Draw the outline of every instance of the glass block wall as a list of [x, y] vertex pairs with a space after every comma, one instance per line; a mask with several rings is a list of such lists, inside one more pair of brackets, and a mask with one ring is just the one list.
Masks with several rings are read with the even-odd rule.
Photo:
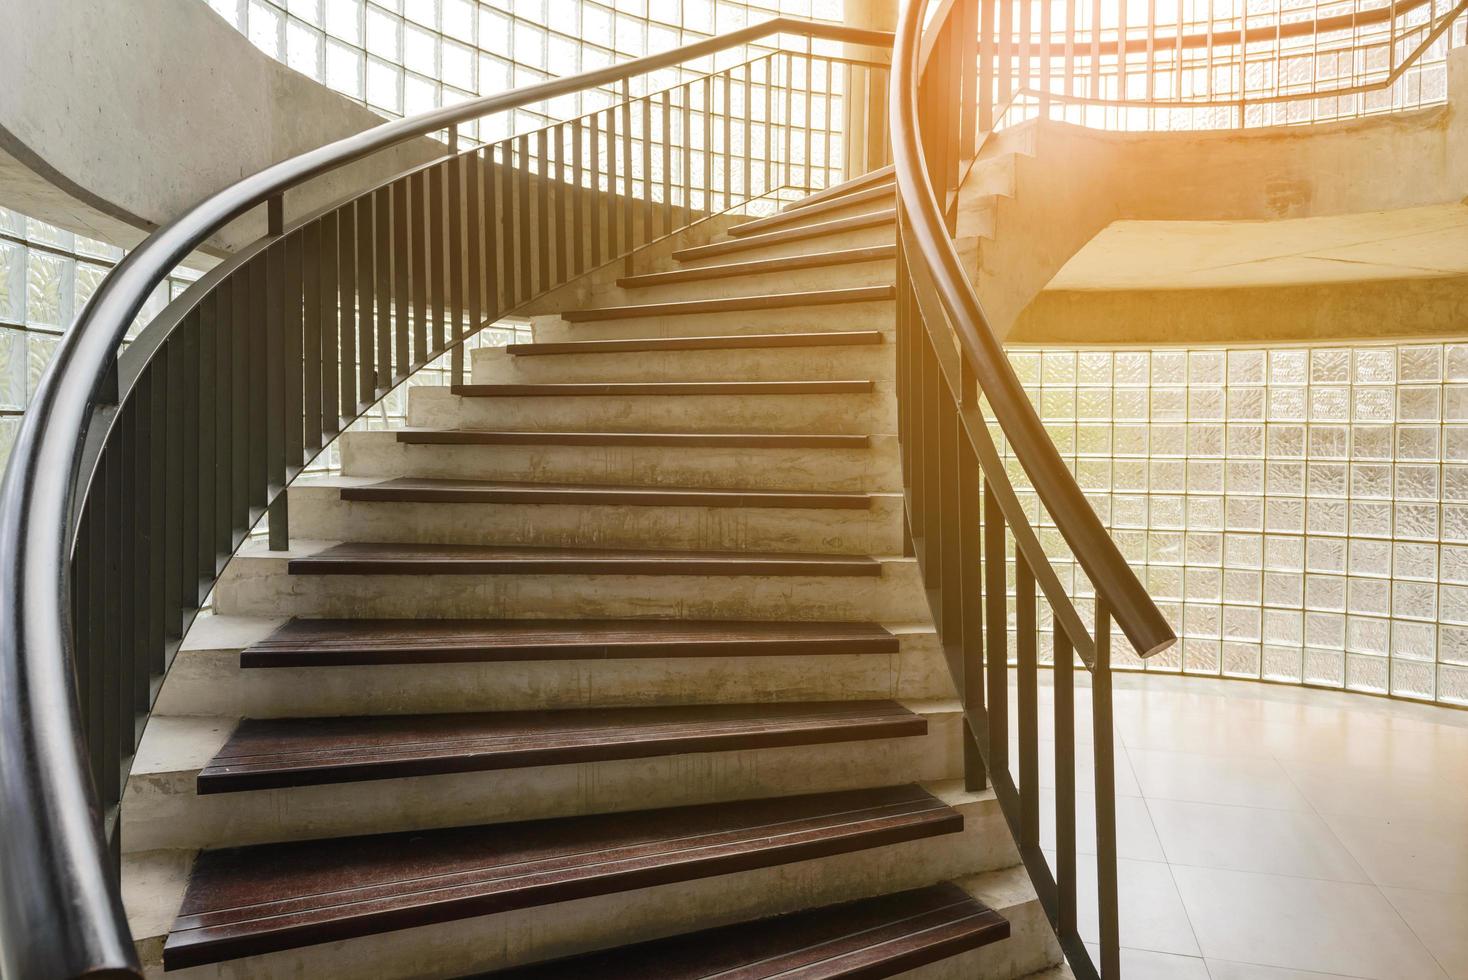
[[[1468, 344], [1415, 343], [1390, 345], [1127, 350], [1012, 350], [1011, 361], [1079, 483], [1180, 636], [1177, 647], [1146, 663], [1146, 669], [1301, 683], [1468, 706]], [[1084, 597], [1093, 594], [1054, 527], [1038, 520], [1041, 537], [1066, 583]], [[1012, 456], [1010, 473], [1036, 520], [1040, 509]], [[1121, 666], [1142, 666], [1118, 637]]]
[[[17, 212], [0, 208], [0, 469], [8, 457], [22, 417], [62, 334], [70, 327], [106, 274], [124, 255], [121, 249], [68, 232]], [[159, 285], [128, 334], [133, 337], [175, 296], [184, 290], [196, 274], [180, 267], [167, 283]]]
[[[841, 21], [845, 0], [450, 0], [205, 0], [268, 55], [387, 116], [406, 115], [654, 53], [782, 15]], [[517, 133], [604, 107], [611, 101], [609, 92], [569, 97], [518, 112], [512, 126]], [[680, 83], [694, 74], [689, 69], [635, 82], [634, 96]], [[699, 72], [743, 62], [762, 48], [727, 52], [696, 67]], [[478, 137], [488, 142], [510, 134], [508, 120], [492, 117]], [[840, 46], [826, 45], [827, 54]]]

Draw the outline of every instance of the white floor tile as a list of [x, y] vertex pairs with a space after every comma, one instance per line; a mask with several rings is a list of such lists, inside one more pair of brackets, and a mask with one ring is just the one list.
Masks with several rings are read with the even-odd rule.
[[1147, 805], [1167, 859], [1172, 864], [1368, 883], [1370, 879], [1319, 816], [1308, 812], [1148, 799]]
[[1455, 895], [1409, 889], [1383, 888], [1383, 892], [1414, 932], [1453, 980], [1468, 980], [1468, 895]]

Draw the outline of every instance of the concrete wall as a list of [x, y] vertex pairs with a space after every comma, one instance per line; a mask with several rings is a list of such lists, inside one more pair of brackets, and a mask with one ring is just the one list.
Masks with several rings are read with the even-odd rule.
[[[0, 0], [0, 202], [62, 227], [127, 246], [208, 195], [271, 164], [383, 122], [377, 115], [263, 54], [199, 0]], [[317, 181], [287, 199], [287, 215], [299, 214], [363, 188], [389, 174], [442, 152], [441, 144], [421, 140]], [[264, 229], [263, 214], [237, 221], [211, 244], [225, 251], [257, 237]]]

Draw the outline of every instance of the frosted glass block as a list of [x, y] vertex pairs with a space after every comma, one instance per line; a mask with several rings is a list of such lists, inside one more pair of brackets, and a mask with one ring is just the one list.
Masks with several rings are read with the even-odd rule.
[[1185, 559], [1188, 565], [1219, 565], [1222, 559], [1223, 538], [1220, 533], [1200, 532], [1188, 532], [1185, 537]]
[[1250, 678], [1258, 678], [1260, 674], [1262, 654], [1259, 644], [1253, 643], [1225, 641], [1222, 645], [1223, 662], [1222, 671], [1227, 676]]
[[1307, 382], [1307, 372], [1308, 352], [1303, 350], [1282, 349], [1268, 351], [1269, 363], [1269, 384], [1273, 386], [1286, 385], [1301, 385]]
[[1436, 500], [1439, 495], [1439, 467], [1432, 465], [1405, 464], [1395, 467], [1396, 495], [1397, 499], [1422, 500]]
[[1439, 618], [1441, 622], [1468, 624], [1468, 589], [1462, 586], [1444, 585], [1439, 588]]
[[1393, 583], [1392, 615], [1404, 619], [1431, 620], [1436, 619], [1436, 609], [1437, 587], [1431, 583], [1402, 581]]
[[1349, 510], [1347, 502], [1343, 500], [1321, 499], [1313, 499], [1307, 502], [1306, 530], [1310, 535], [1345, 536], [1348, 528]]
[[1042, 420], [1070, 420], [1075, 418], [1075, 389], [1062, 388], [1058, 389], [1047, 388], [1042, 390], [1040, 408]]
[[1078, 454], [1083, 455], [1112, 456], [1112, 430], [1109, 425], [1101, 424], [1081, 424], [1076, 427], [1076, 450]]
[[1077, 372], [1077, 361], [1075, 351], [1045, 351], [1042, 355], [1042, 385], [1061, 385], [1072, 386], [1076, 384]]
[[326, 46], [325, 83], [331, 88], [357, 99], [365, 98], [364, 79], [364, 61], [361, 51], [333, 40], [328, 40]]
[[1263, 558], [1263, 567], [1270, 570], [1297, 571], [1304, 567], [1304, 540], [1293, 536], [1266, 535], [1264, 539]]
[[[369, 4], [366, 15], [366, 48], [369, 53], [392, 62], [397, 62], [401, 59], [402, 23], [400, 19]], [[508, 32], [508, 18], [501, 18], [504, 23], [504, 30]]]
[[23, 330], [0, 327], [0, 409], [23, 410], [28, 402], [27, 365], [27, 345], [26, 334]]
[[1346, 634], [1346, 617], [1337, 613], [1328, 613], [1310, 612], [1305, 615], [1305, 643], [1310, 646], [1334, 650], [1344, 649]]
[[1303, 650], [1296, 647], [1271, 646], [1266, 643], [1262, 649], [1263, 659], [1261, 670], [1264, 679], [1278, 681], [1297, 682], [1301, 679]]
[[42, 376], [54, 356], [59, 340], [56, 336], [31, 332], [27, 336], [27, 378], [28, 396], [34, 396]]
[[1389, 459], [1393, 457], [1393, 430], [1390, 426], [1372, 425], [1359, 425], [1352, 428], [1352, 446], [1351, 455], [1353, 459]]
[[1150, 417], [1150, 403], [1149, 394], [1146, 389], [1117, 389], [1113, 395], [1113, 411], [1115, 419], [1126, 421], [1147, 421]]
[[1150, 353], [1143, 351], [1121, 351], [1114, 354], [1114, 372], [1115, 384], [1119, 386], [1147, 386], [1151, 384], [1151, 376]]
[[1401, 421], [1436, 421], [1441, 415], [1440, 401], [1440, 388], [1433, 386], [1405, 386], [1398, 388], [1397, 418]]
[[1345, 349], [1318, 349], [1310, 352], [1310, 383], [1315, 384], [1344, 384], [1350, 381], [1350, 351]]
[[1444, 625], [1438, 628], [1438, 658], [1441, 662], [1460, 665], [1468, 665], [1468, 628]]
[[1393, 546], [1393, 557], [1392, 572], [1396, 577], [1427, 580], [1435, 580], [1437, 575], [1437, 545], [1403, 542], [1395, 542]]
[[1354, 351], [1354, 380], [1356, 384], [1392, 384], [1396, 383], [1395, 362], [1395, 350], [1390, 348], [1361, 348]]
[[1387, 387], [1358, 387], [1353, 390], [1354, 407], [1352, 416], [1355, 421], [1364, 423], [1377, 422], [1377, 423], [1394, 421], [1395, 403], [1395, 389]]
[[1151, 420], [1156, 421], [1185, 421], [1187, 417], [1187, 388], [1152, 388], [1150, 395]]
[[1045, 429], [1056, 449], [1064, 456], [1075, 455], [1075, 432], [1073, 422], [1054, 422], [1046, 422]]
[[1437, 345], [1402, 347], [1398, 354], [1398, 377], [1401, 382], [1436, 382], [1442, 380], [1443, 362], [1443, 349]]
[[1303, 603], [1304, 576], [1297, 572], [1265, 572], [1263, 576], [1263, 601], [1267, 606], [1300, 607]]
[[1149, 593], [1156, 599], [1177, 599], [1181, 597], [1181, 569], [1170, 566], [1153, 565], [1148, 567], [1146, 580]]
[[438, 18], [439, 5], [438, 0], [403, 0], [403, 12], [406, 17], [429, 28], [437, 28], [439, 23]]
[[1230, 459], [1226, 465], [1226, 488], [1230, 493], [1251, 494], [1262, 494], [1264, 490], [1264, 481], [1265, 465], [1260, 461]]
[[[1202, 493], [1211, 494], [1222, 493], [1224, 489], [1224, 470], [1222, 460], [1193, 460], [1186, 463], [1186, 492], [1191, 493]], [[1155, 482], [1153, 489], [1157, 489]]]
[[75, 260], [32, 249], [29, 255], [26, 282], [26, 321], [29, 325], [50, 327], [57, 330], [69, 326], [73, 318], [74, 272]]
[[[1172, 531], [1154, 530], [1148, 534], [1148, 560], [1155, 564], [1181, 564], [1183, 560], [1183, 535]], [[1155, 528], [1156, 522], [1154, 515], [1152, 522]]]
[[1234, 640], [1257, 641], [1261, 639], [1261, 625], [1262, 611], [1256, 606], [1224, 606], [1223, 611], [1223, 636], [1227, 639]]
[[1387, 541], [1352, 538], [1349, 543], [1349, 571], [1354, 575], [1385, 577], [1390, 576], [1391, 564], [1391, 553], [1392, 543]]
[[413, 74], [405, 74], [404, 79], [404, 112], [409, 115], [427, 111], [437, 107], [439, 99], [438, 85], [430, 80]]
[[1391, 693], [1397, 696], [1431, 700], [1435, 693], [1435, 672], [1431, 664], [1398, 660], [1394, 658], [1391, 665]]
[[1396, 505], [1395, 514], [1395, 532], [1397, 537], [1401, 538], [1423, 540], [1432, 540], [1437, 538], [1439, 533], [1438, 520], [1438, 505], [1429, 503], [1401, 503]]
[[[1346, 579], [1339, 576], [1316, 574], [1305, 575], [1304, 604], [1307, 608], [1329, 612], [1343, 612], [1346, 607]], [[1319, 641], [1307, 641], [1319, 645]]]
[[1443, 430], [1443, 458], [1450, 461], [1463, 461], [1468, 460], [1468, 426], [1454, 425], [1444, 425]]
[[[1326, 463], [1310, 463], [1307, 469], [1307, 493], [1313, 497], [1345, 497], [1347, 490], [1347, 480], [1348, 470], [1346, 464]], [[1340, 531], [1344, 533], [1344, 524]]]
[[1188, 384], [1196, 386], [1220, 386], [1224, 383], [1225, 373], [1225, 353], [1221, 351], [1193, 351], [1188, 354]]
[[1183, 457], [1188, 454], [1188, 425], [1165, 423], [1151, 425], [1149, 436], [1151, 455]]
[[[1263, 539], [1261, 535], [1251, 534], [1227, 533], [1225, 537], [1225, 565], [1232, 569], [1262, 568], [1263, 558]], [[1245, 601], [1237, 598], [1230, 597], [1230, 601]]]
[[367, 99], [369, 103], [394, 113], [402, 113], [402, 96], [401, 89], [402, 73], [400, 69], [373, 58], [369, 58], [367, 64]]
[[475, 55], [472, 48], [446, 40], [442, 43], [440, 53], [441, 61], [440, 78], [446, 84], [464, 90], [473, 89], [475, 85], [474, 69]]
[[1303, 639], [1303, 614], [1299, 611], [1271, 608], [1265, 608], [1262, 617], [1263, 641], [1266, 645], [1299, 646]]
[[25, 323], [25, 307], [28, 249], [17, 243], [0, 240], [0, 319], [15, 323]]
[[1221, 646], [1218, 640], [1194, 637], [1188, 637], [1183, 640], [1183, 658], [1182, 665], [1184, 672], [1203, 675], [1218, 675], [1221, 669]]
[[1110, 489], [1111, 465], [1109, 459], [1081, 459], [1076, 462], [1074, 471], [1078, 485], [1085, 491], [1106, 491]]
[[1468, 668], [1439, 666], [1437, 681], [1437, 701], [1456, 704], [1468, 704]]
[[1224, 427], [1214, 424], [1194, 424], [1187, 427], [1187, 452], [1191, 457], [1208, 456], [1224, 456]]
[[1143, 492], [1147, 490], [1147, 461], [1138, 459], [1118, 459], [1114, 460], [1113, 469], [1113, 484], [1115, 489], [1122, 491], [1136, 491]]
[[1102, 420], [1111, 418], [1111, 389], [1097, 388], [1083, 388], [1076, 391], [1076, 417], [1091, 420]]
[[1261, 421], [1265, 418], [1266, 388], [1231, 388], [1226, 391], [1227, 416], [1231, 421]]
[[1257, 605], [1262, 599], [1261, 591], [1263, 578], [1261, 572], [1251, 572], [1233, 568], [1223, 568], [1223, 600], [1227, 603], [1247, 603]]
[[[1217, 604], [1222, 598], [1222, 573], [1218, 568], [1188, 567], [1185, 571], [1185, 598], [1192, 602]], [[1215, 632], [1207, 635], [1217, 635]]]
[[1119, 530], [1112, 533], [1112, 538], [1125, 560], [1136, 569], [1145, 563], [1147, 547], [1147, 534], [1142, 531], [1129, 531]]
[[1305, 464], [1301, 463], [1270, 461], [1266, 467], [1266, 492], [1271, 495], [1292, 496], [1303, 496], [1305, 491]]
[[1185, 505], [1183, 496], [1161, 495], [1153, 495], [1149, 502], [1149, 519], [1153, 528], [1168, 529], [1182, 529], [1185, 525]]
[[1225, 512], [1226, 528], [1231, 531], [1262, 531], [1264, 526], [1264, 499], [1259, 497], [1230, 496], [1226, 499]]
[[1301, 425], [1272, 423], [1267, 426], [1267, 455], [1274, 457], [1291, 458], [1303, 458], [1305, 454], [1305, 427]]
[[1112, 498], [1112, 522], [1114, 527], [1144, 528], [1147, 526], [1147, 504], [1146, 497], [1137, 495], [1122, 495], [1118, 494]]
[[281, 51], [281, 39], [285, 16], [266, 3], [253, 0], [249, 6], [248, 22], [250, 42], [263, 52], [273, 58], [279, 58]]
[[1305, 683], [1324, 686], [1339, 687], [1344, 685], [1345, 655], [1337, 650], [1308, 648], [1304, 650], [1303, 679]]
[[1385, 464], [1352, 464], [1351, 469], [1351, 496], [1358, 498], [1390, 498], [1392, 494], [1392, 485], [1393, 467]]
[[1184, 603], [1184, 633], [1188, 636], [1217, 638], [1220, 634], [1222, 608], [1217, 605], [1194, 603]]
[[1009, 356], [1013, 368], [1020, 382], [1025, 385], [1038, 385], [1041, 379], [1040, 370], [1041, 356], [1038, 352], [1012, 351]]
[[353, 45], [362, 45], [362, 20], [364, 8], [362, 0], [327, 0], [325, 12], [325, 26], [328, 33], [334, 37]]
[[1441, 533], [1444, 540], [1468, 542], [1468, 506], [1460, 504], [1443, 504], [1441, 517], [1442, 525]]
[[1389, 667], [1385, 657], [1351, 655], [1347, 656], [1346, 688], [1374, 693], [1386, 693]]
[[[441, 0], [441, 29], [444, 34], [471, 45], [475, 43], [475, 5], [469, 0]], [[575, 5], [567, 5], [564, 9], [559, 11], [554, 26], [561, 30], [574, 33]]]
[[1468, 420], [1468, 385], [1445, 385], [1442, 390], [1442, 408], [1443, 418], [1450, 421], [1461, 421]]
[[1350, 390], [1344, 387], [1315, 387], [1310, 390], [1310, 417], [1312, 421], [1346, 421], [1350, 416]]
[[[1248, 351], [1228, 351], [1227, 356], [1228, 385], [1261, 385], [1265, 383], [1265, 355], [1263, 351], [1250, 350]], [[1465, 365], [1468, 365], [1468, 355], [1465, 355]]]
[[1185, 352], [1168, 350], [1152, 351], [1151, 382], [1152, 386], [1183, 385], [1187, 383], [1187, 356]]
[[[505, 58], [511, 57], [511, 19], [502, 13], [481, 5], [479, 11], [478, 44], [480, 49]], [[371, 10], [369, 6], [369, 22], [371, 17]], [[607, 36], [605, 35], [586, 35], [590, 36]], [[369, 39], [371, 33], [369, 24]]]
[[1390, 623], [1385, 619], [1350, 616], [1347, 623], [1347, 650], [1353, 653], [1386, 656], [1389, 645]]
[[1218, 388], [1190, 388], [1188, 396], [1189, 404], [1188, 411], [1190, 419], [1194, 421], [1221, 421], [1224, 417], [1224, 391]]
[[319, 81], [324, 79], [322, 50], [323, 34], [296, 20], [289, 20], [287, 26], [287, 54], [286, 63], [294, 70]]
[[1191, 530], [1201, 530], [1222, 531], [1224, 527], [1223, 497], [1190, 494], [1186, 499], [1187, 527]]
[[1269, 532], [1298, 534], [1304, 532], [1304, 501], [1300, 499], [1280, 498], [1267, 498], [1265, 509], [1265, 530]]
[[1102, 351], [1086, 351], [1079, 353], [1077, 367], [1077, 382], [1081, 385], [1109, 386], [1112, 382], [1112, 356], [1110, 352]]
[[1270, 421], [1304, 421], [1307, 416], [1307, 389], [1300, 387], [1270, 387], [1268, 397], [1268, 417]]
[[1440, 430], [1433, 426], [1413, 426], [1403, 425], [1396, 428], [1396, 455], [1398, 459], [1419, 460], [1439, 460], [1439, 446]]

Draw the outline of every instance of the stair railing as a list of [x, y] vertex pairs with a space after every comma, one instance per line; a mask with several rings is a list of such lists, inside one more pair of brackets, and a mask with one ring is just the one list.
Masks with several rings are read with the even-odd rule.
[[[272, 166], [217, 193], [153, 234], [114, 268], [60, 344], [16, 439], [0, 496], [0, 973], [27, 980], [140, 974], [118, 887], [120, 800], [142, 728], [178, 644], [225, 564], [267, 511], [272, 547], [285, 547], [285, 487], [337, 434], [412, 373], [447, 354], [456, 382], [464, 373], [463, 342], [494, 320], [586, 272], [711, 216], [775, 196], [781, 189], [816, 190], [887, 163], [882, 130], [860, 147], [842, 147], [831, 100], [863, 96], [884, 107], [889, 68], [877, 62], [779, 49], [655, 92], [657, 74], [782, 34], [886, 49], [893, 35], [781, 17], [667, 52], [393, 121]], [[313, 178], [416, 138], [447, 132], [443, 155], [319, 212], [287, 221], [282, 195]], [[130, 326], [157, 284], [220, 228], [263, 205], [269, 232], [208, 272], [125, 345]], [[460, 145], [475, 120], [607, 86], [622, 96], [598, 111], [480, 146]]]
[[[899, 431], [909, 545], [918, 560], [939, 638], [964, 706], [966, 779], [971, 790], [992, 785], [1028, 872], [1074, 972], [1081, 978], [1119, 977], [1119, 928], [1111, 678], [1113, 624], [1143, 658], [1174, 644], [1174, 632], [1124, 559], [1057, 452], [991, 329], [953, 243], [961, 179], [982, 145], [979, 40], [980, 0], [942, 0], [930, 13], [928, 0], [907, 0], [900, 18], [892, 65], [892, 145], [898, 204], [897, 318]], [[1083, 940], [1078, 919], [1076, 659], [1090, 676], [1095, 797], [1098, 969]], [[1089, 616], [1060, 582], [1010, 481], [985, 417], [985, 402], [1033, 487], [1040, 504], [1061, 533], [1095, 592]], [[1036, 588], [1049, 607], [1052, 631], [1055, 804], [1054, 866], [1047, 862], [1040, 839], [1040, 625]], [[1015, 729], [1012, 747], [1009, 715], [1011, 655], [1015, 664]]]

